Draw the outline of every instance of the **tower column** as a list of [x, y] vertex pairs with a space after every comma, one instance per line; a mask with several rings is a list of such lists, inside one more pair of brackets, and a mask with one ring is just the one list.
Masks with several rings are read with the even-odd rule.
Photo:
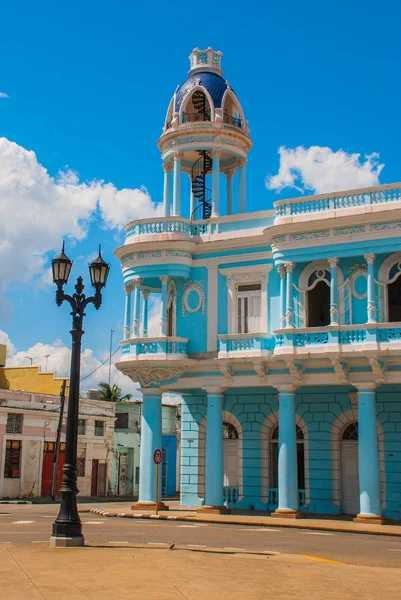
[[368, 522], [381, 524], [383, 520], [381, 513], [380, 480], [380, 473], [378, 439], [376, 420], [376, 396], [375, 385], [361, 384], [360, 386], [356, 386], [358, 390], [358, 452], [359, 474], [360, 506], [360, 511], [355, 520], [357, 522]]
[[[153, 457], [155, 449], [162, 449], [162, 396], [160, 391], [156, 389], [141, 389], [143, 397], [141, 424], [140, 468], [139, 494], [139, 498], [137, 503], [133, 505], [132, 509], [151, 509], [155, 505], [156, 497], [155, 473], [156, 469]], [[159, 503], [161, 500], [161, 481], [162, 469], [159, 467]], [[164, 504], [159, 508], [168, 509]]]
[[140, 294], [140, 286], [142, 282], [142, 279], [138, 278], [135, 280], [134, 297], [134, 307], [133, 330], [133, 337], [139, 337], [140, 321], [140, 308], [141, 304], [140, 303], [141, 299]]
[[240, 214], [246, 212], [246, 167], [247, 159], [241, 158], [239, 161], [239, 167], [238, 171], [239, 173], [238, 188], [238, 211]]
[[205, 476], [205, 504], [198, 511], [216, 513], [228, 512], [227, 508], [223, 505], [224, 499], [224, 457], [223, 434], [223, 406], [224, 394], [222, 389], [218, 388], [211, 388], [206, 390], [207, 394], [206, 447]]
[[182, 153], [178, 152], [174, 152], [174, 171], [173, 194], [173, 216], [180, 216], [181, 206], [181, 163]]
[[170, 217], [171, 205], [170, 207], [171, 201], [171, 174], [173, 167], [172, 162], [163, 164], [164, 174], [164, 190], [163, 197], [164, 217]]
[[279, 414], [278, 469], [278, 507], [273, 516], [296, 518], [300, 517], [298, 497], [297, 466], [296, 431], [295, 394], [295, 388], [291, 386], [279, 388]]
[[285, 264], [286, 270], [286, 327], [290, 328], [294, 327], [294, 319], [293, 296], [293, 270], [296, 263], [290, 262]]
[[131, 315], [132, 295], [131, 297], [133, 286], [129, 284], [125, 286], [126, 299], [125, 302], [125, 308], [124, 331], [124, 339], [130, 338], [131, 330]]
[[279, 265], [278, 270], [280, 277], [280, 328], [284, 328], [286, 324], [286, 269], [284, 265]]
[[235, 172], [235, 170], [227, 170], [226, 173], [226, 215], [232, 215], [234, 210], [233, 201], [233, 183]]
[[160, 314], [160, 336], [166, 336], [167, 326], [167, 289], [169, 276], [160, 276], [160, 278], [162, 285], [161, 297]]
[[367, 315], [367, 323], [376, 323], [376, 307], [374, 289], [374, 264], [375, 254], [370, 253], [365, 255], [365, 259], [367, 262]]
[[192, 180], [191, 173], [189, 173], [190, 191], [190, 213], [189, 218], [192, 219], [196, 218], [195, 211], [197, 207], [196, 204], [196, 199], [193, 193], [192, 186]]
[[149, 292], [148, 290], [144, 290], [142, 291], [143, 303], [143, 308], [142, 329], [142, 335], [143, 337], [147, 337], [148, 333], [148, 304]]
[[337, 270], [338, 258], [333, 257], [328, 259], [330, 267], [330, 275], [331, 273], [330, 282], [330, 325], [338, 325], [338, 291]]
[[212, 157], [212, 216], [220, 216], [220, 160], [221, 150], [217, 149], [213, 149], [211, 153]]

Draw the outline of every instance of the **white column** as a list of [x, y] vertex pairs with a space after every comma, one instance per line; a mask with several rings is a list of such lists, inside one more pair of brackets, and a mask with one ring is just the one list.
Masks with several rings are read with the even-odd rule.
[[124, 331], [124, 339], [130, 338], [131, 330], [131, 318], [132, 290], [133, 289], [131, 284], [125, 286], [126, 299], [125, 304], [125, 308]]
[[143, 301], [143, 305], [142, 326], [142, 335], [143, 337], [147, 337], [148, 333], [148, 305], [149, 291], [147, 290], [143, 290], [142, 293]]
[[238, 173], [239, 171], [238, 190], [238, 211], [240, 214], [246, 212], [246, 167], [247, 159], [241, 158], [239, 161], [239, 166]]
[[220, 216], [220, 160], [221, 150], [217, 149], [213, 149], [211, 153], [212, 157], [212, 216]]
[[290, 262], [285, 264], [287, 277], [286, 284], [286, 318], [287, 322], [286, 327], [289, 328], [294, 328], [294, 319], [293, 296], [293, 282], [292, 273], [296, 263]]
[[367, 283], [367, 323], [376, 323], [376, 312], [375, 293], [374, 270], [374, 264], [375, 254], [371, 253], [365, 255], [365, 259], [367, 262], [367, 276], [368, 274]]
[[182, 153], [178, 152], [174, 152], [174, 171], [173, 194], [173, 216], [180, 216], [181, 208], [181, 161]]
[[163, 197], [164, 213], [164, 217], [170, 217], [171, 205], [170, 207], [171, 201], [171, 174], [173, 167], [172, 162], [163, 164], [164, 174], [164, 192]]
[[138, 278], [134, 282], [134, 307], [133, 330], [133, 337], [139, 337], [140, 323], [140, 309], [141, 305], [140, 286], [142, 282], [142, 279]]
[[280, 277], [280, 328], [285, 328], [286, 324], [286, 270], [285, 265], [279, 265], [278, 270]]
[[331, 279], [330, 284], [330, 325], [338, 325], [338, 289], [337, 270], [338, 258], [334, 257], [328, 259], [329, 264], [330, 268]]
[[196, 203], [196, 199], [194, 196], [192, 189], [192, 180], [191, 173], [188, 173], [189, 177], [190, 193], [190, 211], [189, 218], [192, 219], [196, 219], [196, 215], [194, 214], [197, 207]]
[[235, 173], [234, 169], [226, 171], [226, 215], [232, 215], [234, 211], [233, 194], [233, 182]]

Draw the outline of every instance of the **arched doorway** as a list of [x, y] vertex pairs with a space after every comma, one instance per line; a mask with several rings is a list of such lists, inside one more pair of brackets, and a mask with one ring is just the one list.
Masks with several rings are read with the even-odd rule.
[[[297, 483], [298, 485], [300, 505], [302, 505], [304, 496], [305, 484], [305, 456], [304, 435], [302, 430], [297, 424], [296, 426], [297, 465]], [[278, 448], [279, 426], [276, 426], [272, 433], [270, 441], [270, 461], [269, 488], [278, 489]]]
[[226, 422], [223, 423], [224, 457], [224, 487], [239, 487], [239, 435], [237, 429], [233, 424]]
[[352, 422], [344, 429], [341, 438], [341, 492], [342, 512], [346, 514], [357, 514], [359, 510], [359, 480], [358, 457], [358, 422]]
[[307, 327], [313, 327], [326, 326], [330, 324], [330, 287], [329, 289], [330, 274], [326, 271], [322, 269], [319, 269], [311, 275], [308, 282], [307, 297]]

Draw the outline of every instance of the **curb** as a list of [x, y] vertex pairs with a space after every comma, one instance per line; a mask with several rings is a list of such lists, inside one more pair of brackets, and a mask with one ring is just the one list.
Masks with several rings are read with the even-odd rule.
[[12, 500], [8, 501], [4, 500], [0, 500], [0, 505], [6, 505], [10, 504], [14, 505], [18, 504], [21, 505], [27, 505], [27, 504], [31, 505], [32, 503], [32, 501], [19, 500]]
[[220, 521], [206, 518], [198, 519], [197, 517], [172, 515], [158, 515], [146, 513], [113, 513], [97, 508], [93, 508], [88, 511], [105, 517], [138, 519], [149, 520], [180, 521], [227, 525], [248, 526], [296, 529], [300, 529], [345, 533], [371, 535], [394, 537], [401, 537], [401, 527], [399, 532], [390, 532], [385, 530], [379, 531], [374, 531], [366, 529], [361, 529], [355, 530], [340, 526], [338, 527], [323, 525], [320, 526], [312, 524], [302, 524], [293, 521], [286, 523], [268, 523], [260, 521], [255, 521], [239, 522], [235, 520], [228, 520]]

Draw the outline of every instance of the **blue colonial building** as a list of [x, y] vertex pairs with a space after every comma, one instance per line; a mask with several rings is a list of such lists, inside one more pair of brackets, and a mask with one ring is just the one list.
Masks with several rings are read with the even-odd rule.
[[[127, 223], [125, 244], [115, 252], [121, 262], [126, 293], [125, 328], [119, 369], [140, 384], [144, 396], [140, 469], [140, 505], [151, 506], [155, 499], [153, 451], [161, 445], [161, 396], [166, 391], [182, 395], [181, 468], [181, 504], [218, 512], [232, 508], [267, 510], [281, 516], [298, 517], [301, 513], [353, 514], [363, 521], [381, 523], [384, 517], [401, 519], [401, 184], [276, 201], [273, 210], [246, 213], [246, 164], [251, 142], [242, 105], [221, 70], [221, 53], [208, 48], [191, 52], [189, 78], [176, 91], [169, 105], [162, 134], [158, 142], [165, 174], [163, 216]], [[148, 338], [148, 296], [160, 295], [160, 335]]]

